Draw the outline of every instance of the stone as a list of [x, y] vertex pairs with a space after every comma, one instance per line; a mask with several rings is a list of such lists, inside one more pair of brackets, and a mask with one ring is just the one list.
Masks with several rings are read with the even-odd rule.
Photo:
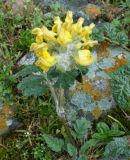
[[18, 65], [20, 66], [25, 65], [31, 65], [35, 62], [36, 58], [35, 54], [33, 53], [29, 53], [31, 52], [27, 53], [18, 61]]
[[91, 17], [93, 18], [91, 19], [94, 19], [100, 16], [101, 16], [101, 10], [99, 6], [92, 4], [88, 4], [88, 5], [84, 7], [84, 9], [85, 13]]
[[13, 118], [14, 111], [12, 107], [7, 105], [2, 105], [1, 103], [0, 110], [0, 136], [4, 136], [15, 130], [19, 125], [20, 124], [17, 120]]

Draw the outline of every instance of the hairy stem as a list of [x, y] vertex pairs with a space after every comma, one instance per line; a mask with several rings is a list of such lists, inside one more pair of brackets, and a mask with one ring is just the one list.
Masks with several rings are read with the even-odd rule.
[[[56, 111], [59, 117], [64, 118], [65, 118], [65, 113], [64, 106], [62, 106], [60, 99], [59, 97], [59, 100], [56, 94], [55, 90], [51, 82], [48, 78], [46, 73], [44, 73], [44, 76], [48, 85], [52, 96], [55, 103]], [[61, 94], [59, 91], [59, 96]]]

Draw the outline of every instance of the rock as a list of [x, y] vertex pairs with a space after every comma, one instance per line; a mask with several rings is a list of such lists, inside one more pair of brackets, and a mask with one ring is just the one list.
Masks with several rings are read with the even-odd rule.
[[[116, 70], [122, 66], [129, 63], [128, 62], [127, 60], [129, 56], [129, 53], [120, 47], [113, 47], [108, 45], [104, 43], [102, 43], [91, 53], [96, 56], [95, 57], [96, 61], [89, 66], [88, 67], [88, 72], [83, 77], [83, 82], [81, 82], [75, 81], [75, 84], [71, 87], [67, 93], [66, 99], [70, 99], [70, 101], [66, 110], [69, 121], [71, 121], [71, 120], [73, 113], [77, 114], [81, 113], [81, 110], [87, 118], [88, 119], [92, 121], [99, 118], [103, 115], [110, 111], [111, 109], [115, 109], [116, 105], [115, 101], [113, 97], [110, 81], [109, 73], [110, 73]], [[122, 54], [123, 52], [123, 56], [121, 56]], [[109, 63], [112, 62], [113, 60], [113, 63]]]
[[0, 108], [0, 136], [4, 136], [15, 130], [19, 125], [20, 124], [17, 120], [13, 118], [14, 111], [12, 107], [7, 105], [3, 106], [5, 105], [1, 105]]
[[18, 64], [19, 66], [24, 65], [30, 65], [34, 63], [36, 59], [36, 57], [34, 53], [26, 53], [18, 62]]
[[91, 19], [95, 19], [100, 16], [101, 16], [101, 10], [99, 6], [92, 4], [88, 4], [88, 5], [84, 7], [84, 9], [85, 13], [91, 17], [93, 18]]
[[38, 1], [43, 3], [43, 4], [47, 6], [47, 5], [50, 6], [50, 4], [58, 3], [62, 5], [60, 6], [64, 6], [64, 8], [69, 9], [73, 11], [77, 11], [81, 10], [82, 7], [88, 4], [88, 1], [86, 0], [75, 0], [77, 1], [71, 0], [40, 0]]

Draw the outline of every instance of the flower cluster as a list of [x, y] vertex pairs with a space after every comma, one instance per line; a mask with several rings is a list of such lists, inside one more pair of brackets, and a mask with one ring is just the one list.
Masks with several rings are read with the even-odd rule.
[[97, 42], [90, 39], [90, 36], [92, 32], [93, 27], [95, 26], [93, 23], [88, 26], [82, 26], [84, 21], [84, 18], [79, 18], [77, 22], [78, 23], [73, 23], [73, 15], [71, 11], [68, 11], [64, 22], [61, 21], [60, 17], [58, 17], [58, 16], [54, 18], [54, 25], [53, 25], [51, 30], [50, 30], [44, 26], [41, 28], [36, 28], [32, 30], [32, 34], [36, 35], [36, 39], [35, 43], [32, 43], [30, 50], [35, 52], [38, 58], [36, 62], [36, 65], [46, 72], [50, 69], [49, 68], [55, 65], [62, 67], [65, 71], [70, 69], [72, 65], [77, 64], [84, 66], [90, 65], [94, 60], [94, 58], [92, 57], [89, 49], [94, 46]]

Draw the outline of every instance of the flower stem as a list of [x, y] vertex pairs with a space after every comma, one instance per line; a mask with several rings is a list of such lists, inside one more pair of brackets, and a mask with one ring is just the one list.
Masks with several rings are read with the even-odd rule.
[[[61, 103], [60, 98], [58, 99], [57, 95], [56, 94], [55, 90], [51, 82], [48, 78], [46, 73], [44, 73], [44, 76], [48, 85], [52, 96], [55, 103], [56, 111], [59, 117], [64, 118], [65, 118], [65, 112], [64, 108]], [[60, 91], [59, 94], [60, 96]]]

